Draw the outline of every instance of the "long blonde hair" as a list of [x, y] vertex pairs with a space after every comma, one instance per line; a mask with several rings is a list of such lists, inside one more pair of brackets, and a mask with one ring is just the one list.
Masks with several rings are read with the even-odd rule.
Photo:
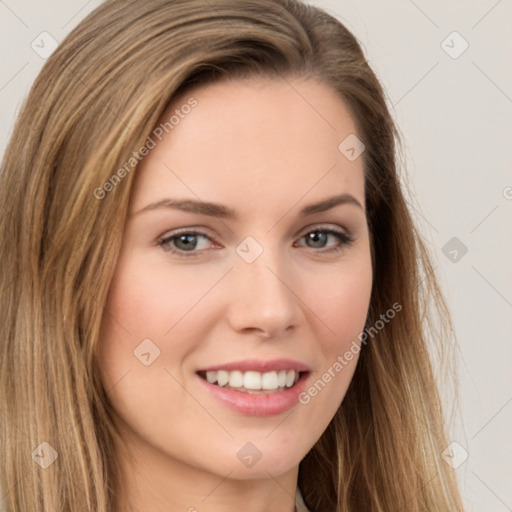
[[[374, 284], [367, 324], [372, 327], [393, 303], [402, 304], [402, 311], [363, 347], [355, 374], [344, 401], [325, 432], [300, 464], [298, 485], [311, 512], [461, 511], [462, 507], [453, 470], [440, 457], [447, 444], [440, 401], [429, 359], [429, 344], [451, 344], [451, 323], [427, 253], [410, 217], [397, 170], [397, 131], [386, 105], [385, 96], [356, 39], [340, 22], [319, 9], [291, 0], [216, 0], [213, 4], [200, 0], [114, 0], [105, 2], [80, 23], [49, 58], [33, 86], [16, 123], [2, 166], [0, 180], [1, 221], [0, 414], [0, 482], [7, 512], [111, 511], [115, 505], [114, 482], [119, 469], [112, 448], [115, 435], [108, 395], [100, 380], [95, 355], [106, 298], [118, 254], [135, 171], [129, 172], [101, 199], [95, 193], [145, 142], [170, 101], [191, 87], [223, 79], [258, 75], [286, 80], [292, 77], [309, 77], [331, 86], [348, 105], [366, 147], [364, 154], [367, 216], [371, 235]], [[42, 449], [52, 454], [49, 444], [59, 457], [45, 469], [35, 462]], [[432, 303], [437, 314], [436, 324], [431, 323]]]

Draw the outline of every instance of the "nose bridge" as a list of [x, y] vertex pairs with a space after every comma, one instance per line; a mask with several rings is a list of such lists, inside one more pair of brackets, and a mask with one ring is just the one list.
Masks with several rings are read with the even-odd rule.
[[293, 325], [298, 321], [299, 308], [296, 297], [292, 291], [293, 287], [293, 275], [290, 267], [286, 265], [286, 260], [284, 252], [277, 244], [263, 243], [258, 242], [252, 237], [247, 237], [236, 249], [237, 255], [235, 259], [234, 277], [236, 281], [236, 292], [231, 300], [230, 317], [233, 326], [237, 329], [255, 329], [264, 333], [268, 336], [276, 335]]

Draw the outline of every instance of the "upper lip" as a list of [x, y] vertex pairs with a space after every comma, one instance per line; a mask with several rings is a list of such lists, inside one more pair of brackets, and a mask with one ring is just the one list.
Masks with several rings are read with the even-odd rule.
[[216, 371], [223, 370], [230, 371], [239, 370], [243, 372], [248, 371], [257, 371], [262, 373], [281, 370], [294, 370], [298, 372], [305, 372], [309, 371], [308, 365], [294, 360], [281, 358], [282, 359], [264, 360], [254, 360], [256, 359], [238, 361], [214, 365], [206, 368], [202, 368], [198, 371]]

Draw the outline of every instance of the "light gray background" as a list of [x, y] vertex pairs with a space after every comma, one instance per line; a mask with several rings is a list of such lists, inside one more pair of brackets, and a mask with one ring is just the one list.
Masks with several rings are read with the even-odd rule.
[[[375, 0], [316, 0], [311, 3], [325, 8], [340, 19], [356, 34], [387, 92], [390, 105], [404, 137], [407, 169], [415, 196], [412, 202], [417, 220], [432, 249], [438, 274], [451, 308], [460, 345], [461, 406], [464, 429], [453, 427], [451, 439], [459, 444], [454, 446], [455, 460], [460, 461], [466, 449], [469, 458], [457, 468], [468, 511], [503, 512], [512, 510], [512, 393], [510, 333], [512, 329], [512, 68], [511, 64], [512, 46], [512, 2], [508, 0], [483, 0], [476, 2], [430, 0], [394, 0], [386, 2]], [[0, 155], [4, 150], [17, 112], [44, 60], [32, 49], [31, 44], [44, 30], [59, 42], [89, 12], [99, 4], [98, 0], [38, 1], [32, 0], [0, 0], [1, 75], [0, 80]], [[465, 255], [456, 246], [442, 249], [453, 236], [469, 249]], [[465, 46], [464, 40], [470, 45], [465, 52], [456, 56]]]

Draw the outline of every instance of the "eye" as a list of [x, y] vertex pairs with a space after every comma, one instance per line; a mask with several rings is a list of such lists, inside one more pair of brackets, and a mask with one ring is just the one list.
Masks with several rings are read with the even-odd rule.
[[212, 244], [205, 243], [205, 240], [212, 242], [210, 237], [199, 231], [192, 229], [187, 229], [173, 234], [159, 240], [158, 243], [163, 249], [177, 255], [186, 257], [189, 256], [195, 256], [195, 253], [202, 249], [206, 249]]
[[336, 252], [342, 250], [345, 246], [350, 244], [354, 241], [352, 237], [343, 231], [332, 228], [318, 228], [308, 232], [301, 237], [300, 240], [304, 239], [307, 247], [315, 249], [323, 249], [329, 246], [328, 241], [334, 239], [334, 246], [327, 250], [322, 252]]

